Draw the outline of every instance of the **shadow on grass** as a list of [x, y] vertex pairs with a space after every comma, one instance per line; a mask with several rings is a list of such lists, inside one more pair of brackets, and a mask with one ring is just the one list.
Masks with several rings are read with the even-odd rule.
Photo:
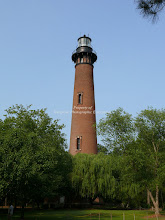
[[[75, 219], [80, 220], [80, 219], [85, 220], [97, 220], [124, 220], [146, 220], [145, 216], [153, 215], [153, 212], [149, 211], [141, 211], [131, 210], [127, 211], [119, 210], [102, 210], [92, 209], [90, 210], [50, 210], [30, 211], [26, 211], [25, 214], [25, 220], [77, 220]], [[13, 217], [12, 220], [20, 220], [20, 212], [18, 211], [16, 212], [15, 212]], [[1, 214], [0, 216], [0, 220], [7, 220], [7, 215]], [[160, 218], [160, 220], [165, 220], [165, 218]], [[158, 220], [156, 219], [151, 219], [154, 220]]]

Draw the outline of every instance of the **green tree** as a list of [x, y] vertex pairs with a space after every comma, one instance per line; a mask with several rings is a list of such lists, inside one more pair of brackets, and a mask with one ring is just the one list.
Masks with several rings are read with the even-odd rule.
[[[133, 118], [129, 113], [125, 112], [121, 107], [116, 110], [112, 111], [106, 115], [105, 119], [101, 119], [97, 127], [98, 128], [98, 132], [102, 137], [103, 142], [108, 149], [110, 150], [111, 154], [115, 156], [118, 166], [117, 170], [118, 176], [117, 178], [118, 182], [118, 191], [115, 198], [122, 202], [124, 206], [132, 204], [132, 201], [135, 201], [141, 192], [141, 189], [138, 182], [136, 182], [135, 175], [136, 172], [132, 172], [133, 167], [130, 161], [133, 160], [134, 152], [136, 143], [135, 139], [136, 135]], [[133, 203], [134, 207], [139, 204], [139, 202]]]
[[134, 138], [134, 133], [133, 120], [131, 115], [125, 112], [122, 108], [118, 108], [117, 110], [112, 111], [109, 113], [107, 113], [105, 118], [100, 120], [99, 125], [98, 123], [97, 128], [98, 134], [102, 136], [102, 140], [106, 148], [110, 151], [117, 152], [115, 153], [121, 154], [124, 152], [129, 142], [130, 144]]
[[102, 153], [95, 155], [82, 154], [78, 154], [74, 156], [73, 161], [72, 183], [74, 189], [75, 189], [76, 194], [81, 196], [87, 198], [91, 201], [95, 200], [96, 197], [111, 198], [115, 198], [118, 186], [118, 176], [117, 169], [118, 167], [116, 158], [111, 155], [105, 155]]
[[[159, 189], [163, 187], [164, 182], [165, 178], [164, 170], [165, 166], [165, 109], [159, 110], [151, 108], [150, 109], [144, 110], [137, 116], [135, 125], [136, 125], [137, 130], [138, 134], [139, 150], [142, 151], [145, 156], [145, 174], [143, 170], [143, 174], [144, 173], [143, 179], [147, 188], [149, 198], [151, 199], [155, 209], [155, 215], [159, 214]], [[155, 193], [155, 197], [154, 198], [153, 193]]]
[[[64, 150], [65, 142], [64, 134], [61, 131], [64, 125], [59, 125], [57, 120], [53, 121], [47, 114], [45, 109], [37, 110], [31, 110], [29, 105], [27, 108], [17, 105], [7, 109], [4, 121], [0, 121], [0, 179], [1, 177], [0, 188], [1, 197], [7, 197], [13, 200], [21, 202], [23, 210], [25, 203], [31, 201], [38, 202], [47, 197], [63, 194], [69, 185], [68, 178], [71, 171], [71, 166], [72, 160], [70, 155]], [[25, 213], [22, 211], [22, 219]]]
[[[106, 115], [106, 118], [101, 120], [98, 126], [99, 134], [101, 134], [106, 147], [109, 146], [113, 154], [118, 155], [120, 163], [120, 191], [127, 200], [132, 199], [136, 199], [146, 191], [148, 192], [148, 198], [150, 198], [155, 208], [155, 215], [159, 214], [159, 190], [162, 189], [165, 182], [165, 173], [164, 175], [165, 161], [165, 110], [148, 109], [143, 111], [133, 120], [130, 114], [126, 113], [120, 108]], [[155, 198], [153, 195], [155, 192]]]
[[132, 142], [128, 144], [126, 149], [123, 155], [121, 156], [120, 161], [120, 186], [121, 196], [123, 204], [127, 204], [130, 206], [132, 205], [133, 207], [138, 208], [141, 206], [145, 207], [147, 206], [146, 199], [146, 184], [147, 180], [146, 173], [146, 167], [147, 165], [146, 156], [143, 151], [140, 147], [138, 141], [132, 141]]
[[101, 144], [97, 144], [97, 147], [98, 153], [104, 153], [106, 156], [109, 152], [108, 149], [104, 146]]

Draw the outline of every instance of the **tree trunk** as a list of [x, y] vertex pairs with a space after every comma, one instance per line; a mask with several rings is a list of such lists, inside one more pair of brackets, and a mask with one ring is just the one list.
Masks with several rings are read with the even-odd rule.
[[40, 204], [41, 203], [37, 202], [37, 208], [40, 209]]
[[5, 206], [7, 206], [7, 196], [5, 199]]
[[13, 199], [15, 200], [14, 205], [14, 210], [18, 209], [17, 208], [17, 198]]
[[21, 220], [24, 219], [24, 203], [22, 204], [21, 215]]
[[159, 212], [159, 189], [157, 184], [156, 186], [156, 201], [155, 214], [157, 215], [161, 214]]
[[155, 209], [155, 214], [156, 216], [160, 214], [159, 211], [159, 189], [157, 184], [156, 187], [156, 200], [154, 200], [154, 199], [151, 192], [148, 190], [147, 190], [153, 204]]
[[163, 196], [163, 194], [161, 190], [161, 194], [162, 206], [163, 210], [164, 209], [164, 205]]
[[148, 190], [147, 191], [147, 203], [150, 207], [150, 196]]

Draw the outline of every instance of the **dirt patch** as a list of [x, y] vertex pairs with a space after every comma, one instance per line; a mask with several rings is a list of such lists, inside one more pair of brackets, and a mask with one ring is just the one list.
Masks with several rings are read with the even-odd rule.
[[144, 219], [151, 218], [156, 218], [159, 217], [157, 218], [164, 217], [165, 219], [165, 215], [162, 215], [160, 214], [156, 216], [155, 214], [153, 215], [151, 215], [143, 217]]

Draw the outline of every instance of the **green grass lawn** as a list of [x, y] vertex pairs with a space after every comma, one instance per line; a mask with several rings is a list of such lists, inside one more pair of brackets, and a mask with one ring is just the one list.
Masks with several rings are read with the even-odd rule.
[[[26, 211], [25, 214], [25, 220], [56, 220], [54, 219], [61, 220], [73, 220], [80, 219], [84, 220], [85, 219], [90, 220], [90, 219], [94, 220], [98, 219], [105, 220], [136, 220], [145, 219], [147, 220], [147, 216], [153, 215], [154, 213], [150, 211], [137, 211], [131, 210], [127, 211], [119, 210], [101, 210], [96, 209], [86, 210], [74, 210], [70, 209], [72, 210], [51, 210], [31, 211]], [[11, 220], [16, 220], [20, 219], [20, 213], [18, 212], [19, 213], [14, 213], [13, 219]], [[0, 220], [5, 220], [7, 219], [7, 215], [1, 215], [0, 213]], [[165, 220], [165, 217], [161, 217], [160, 220]], [[152, 218], [152, 220], [156, 220], [156, 218]], [[161, 214], [165, 214], [165, 213], [162, 212]], [[123, 212], [124, 214], [124, 219], [123, 216]]]

